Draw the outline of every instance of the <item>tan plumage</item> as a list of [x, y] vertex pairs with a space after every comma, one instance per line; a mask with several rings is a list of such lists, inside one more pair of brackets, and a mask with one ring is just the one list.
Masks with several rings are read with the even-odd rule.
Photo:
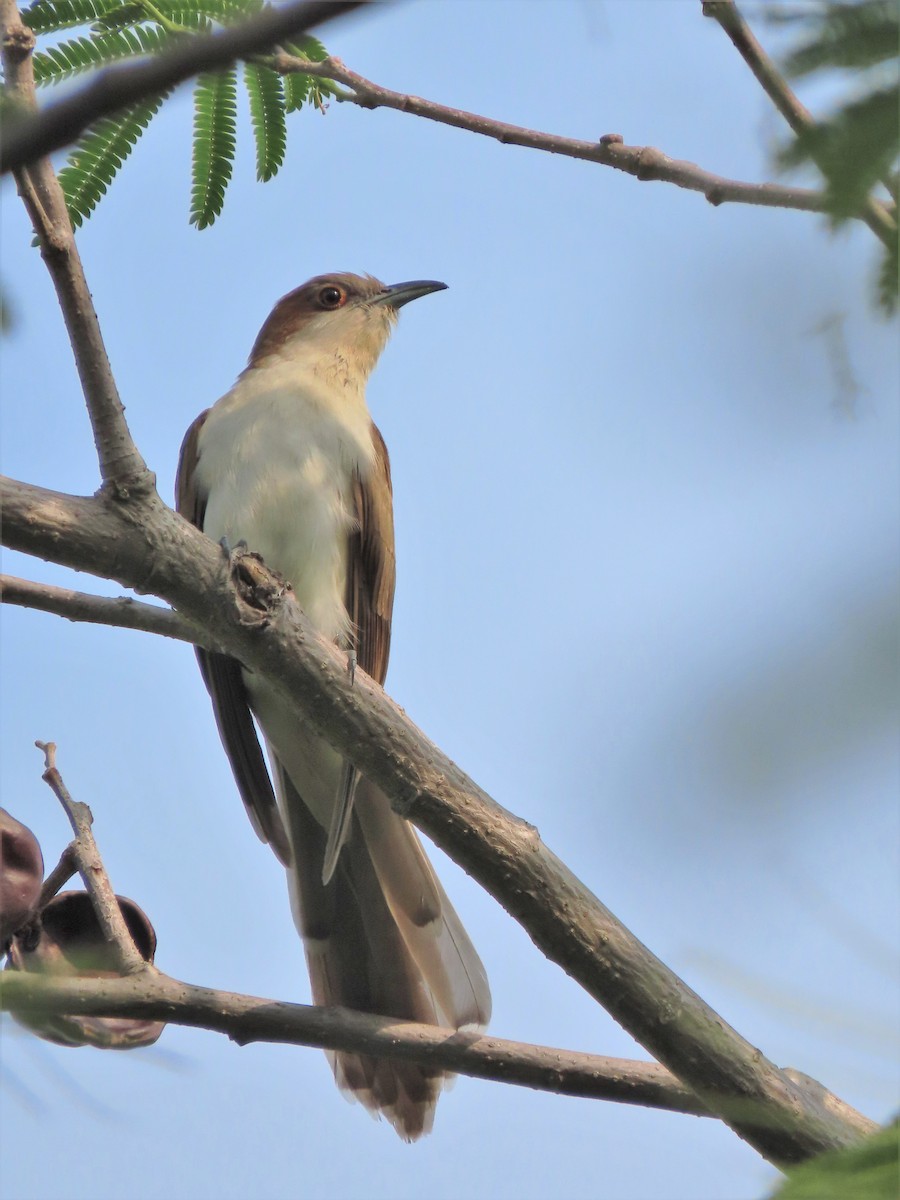
[[[229, 393], [193, 423], [183, 443], [177, 483], [177, 510], [216, 539], [243, 540], [292, 583], [302, 608], [322, 632], [356, 654], [359, 667], [383, 684], [388, 666], [395, 575], [391, 482], [387, 450], [365, 407], [364, 387], [402, 303], [444, 286], [424, 282], [387, 288], [369, 276], [319, 276], [278, 302], [255, 342], [249, 366]], [[312, 732], [290, 720], [274, 692], [231, 658], [198, 649], [198, 659], [242, 799], [256, 829], [288, 869], [295, 920], [304, 940], [314, 1002], [447, 1026], [484, 1025], [490, 1015], [490, 994], [482, 965], [410, 825], [391, 811], [387, 798]], [[329, 1054], [338, 1083], [375, 1113], [383, 1113], [409, 1141], [430, 1129], [443, 1076], [429, 1068], [346, 1053]], [[273, 789], [250, 712], [264, 730], [275, 777]]]

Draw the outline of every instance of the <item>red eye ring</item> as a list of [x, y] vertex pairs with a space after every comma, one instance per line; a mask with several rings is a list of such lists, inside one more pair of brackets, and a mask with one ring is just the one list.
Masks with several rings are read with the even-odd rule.
[[346, 299], [346, 295], [343, 290], [333, 285], [329, 285], [322, 288], [319, 293], [318, 298], [321, 307], [325, 309], [336, 309], [342, 305]]

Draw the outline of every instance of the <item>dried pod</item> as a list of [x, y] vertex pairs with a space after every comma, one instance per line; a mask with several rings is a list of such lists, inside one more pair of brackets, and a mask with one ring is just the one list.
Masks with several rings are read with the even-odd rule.
[[[14, 938], [9, 951], [9, 969], [56, 976], [111, 978], [121, 974], [114, 949], [105, 939], [87, 892], [71, 891], [61, 893], [51, 900], [42, 912], [39, 925], [32, 935]], [[165, 1023], [140, 1019], [63, 1015], [19, 1011], [12, 1013], [17, 1020], [42, 1038], [66, 1046], [92, 1045], [99, 1048], [129, 1049], [150, 1045], [160, 1036]], [[140, 953], [148, 963], [153, 961], [156, 948], [156, 936], [150, 921], [137, 904], [125, 897], [116, 896], [120, 909]]]
[[39, 844], [33, 833], [4, 809], [0, 808], [0, 952], [10, 938], [33, 917], [40, 895], [43, 878], [43, 859]]

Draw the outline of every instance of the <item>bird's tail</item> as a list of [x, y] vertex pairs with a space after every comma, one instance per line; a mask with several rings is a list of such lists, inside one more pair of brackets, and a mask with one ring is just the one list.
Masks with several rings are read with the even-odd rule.
[[[450, 1028], [484, 1027], [490, 1015], [490, 993], [483, 966], [456, 913], [440, 885], [412, 827], [392, 811], [385, 797], [365, 779], [360, 780], [350, 832], [328, 884], [321, 883], [327, 835], [300, 798], [283, 768], [276, 773], [294, 857], [289, 873], [296, 924], [304, 940], [314, 1002]], [[412, 1141], [431, 1129], [437, 1098], [447, 1077], [436, 1068], [342, 1051], [328, 1053], [339, 1087], [376, 1115], [384, 1115], [405, 1140]]]

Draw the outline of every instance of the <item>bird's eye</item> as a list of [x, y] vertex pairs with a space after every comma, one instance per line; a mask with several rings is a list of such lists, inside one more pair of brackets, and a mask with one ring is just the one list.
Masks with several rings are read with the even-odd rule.
[[318, 299], [322, 307], [328, 309], [335, 309], [341, 306], [345, 301], [346, 297], [344, 292], [340, 288], [333, 286], [326, 286], [320, 290]]

